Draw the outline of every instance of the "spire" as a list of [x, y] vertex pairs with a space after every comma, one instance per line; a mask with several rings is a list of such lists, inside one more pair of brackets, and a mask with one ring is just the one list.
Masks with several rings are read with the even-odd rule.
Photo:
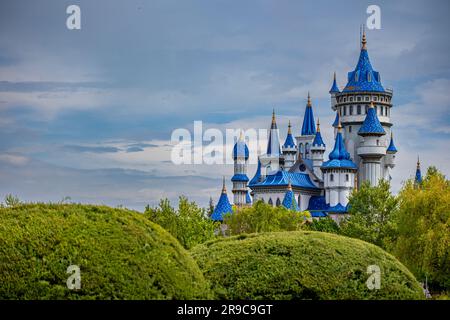
[[301, 135], [314, 135], [316, 132], [313, 113], [311, 100], [309, 92], [308, 91], [308, 96], [307, 103], [304, 116], [302, 128]]
[[294, 192], [293, 192], [290, 179], [289, 180], [289, 181], [285, 194], [282, 204], [286, 209], [295, 211], [299, 211], [298, 205], [296, 200]]
[[344, 169], [351, 169], [356, 170], [357, 168], [354, 162], [350, 159], [350, 155], [347, 151], [344, 144], [342, 134], [342, 128], [340, 120], [337, 127], [338, 128], [335, 140], [335, 144], [333, 149], [329, 156], [329, 160], [323, 164], [321, 168]]
[[340, 117], [338, 109], [336, 112], [336, 116], [334, 121], [332, 125], [333, 127], [337, 128], [337, 127], [340, 122]]
[[365, 30], [364, 25], [363, 26], [363, 31], [361, 43], [361, 50], [367, 50], [367, 42]]
[[223, 177], [223, 185], [221, 195], [217, 204], [211, 216], [211, 219], [215, 221], [223, 221], [223, 216], [226, 214], [232, 213], [232, 207], [229, 201], [227, 194], [225, 183], [225, 177]]
[[294, 148], [296, 147], [294, 139], [292, 135], [291, 124], [290, 120], [289, 119], [288, 130], [287, 136], [285, 142], [283, 146], [285, 148]]
[[267, 155], [280, 155], [281, 153], [281, 148], [278, 129], [277, 126], [275, 116], [275, 110], [273, 110], [272, 117], [271, 130], [270, 128], [269, 134], [267, 150]]
[[320, 121], [318, 117], [317, 122], [317, 127], [315, 136], [314, 140], [312, 144], [314, 146], [321, 146], [325, 147], [325, 145], [322, 138], [320, 130]]
[[397, 152], [397, 149], [394, 143], [393, 137], [393, 133], [391, 130], [391, 136], [390, 143], [386, 151], [388, 152], [386, 153], [392, 153], [392, 154]]
[[386, 92], [382, 86], [379, 72], [375, 71], [372, 66], [368, 55], [366, 34], [364, 29], [362, 36], [361, 43], [361, 48], [359, 58], [356, 66], [354, 70], [348, 73], [348, 82], [342, 92]]
[[374, 108], [373, 100], [368, 109], [367, 114], [363, 123], [358, 132], [358, 135], [363, 136], [373, 135], [380, 136], [385, 135], [386, 133], [379, 120], [376, 111]]
[[332, 85], [331, 89], [329, 91], [330, 94], [337, 93], [339, 93], [340, 92], [338, 86], [337, 87], [336, 76], [336, 72], [334, 72], [333, 84]]
[[419, 184], [422, 183], [422, 178], [420, 164], [419, 156], [418, 155], [417, 164], [415, 178], [415, 184]]

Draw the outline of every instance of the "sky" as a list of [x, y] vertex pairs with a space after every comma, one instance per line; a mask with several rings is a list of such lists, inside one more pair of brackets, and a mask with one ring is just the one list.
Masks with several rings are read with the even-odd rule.
[[[331, 124], [334, 119], [328, 92], [335, 70], [340, 88], [345, 86], [347, 72], [353, 70], [358, 60], [360, 27], [368, 17], [366, 8], [375, 3], [381, 8], [381, 30], [367, 30], [368, 50], [373, 67], [381, 73], [383, 86], [395, 89], [391, 117], [397, 150], [397, 165], [392, 174], [392, 192], [397, 193], [403, 182], [414, 175], [418, 155], [424, 171], [432, 164], [448, 176], [450, 172], [450, 82], [449, 1], [323, 1], [252, 1], [192, 1], [118, 1], [6, 0], [0, 2], [0, 199], [12, 193], [24, 201], [60, 201], [66, 197], [76, 202], [123, 206], [142, 211], [147, 204], [154, 206], [165, 196], [175, 203], [181, 194], [205, 207], [211, 196], [215, 202], [220, 195], [222, 176], [232, 177], [233, 165], [175, 165], [171, 160], [171, 133], [180, 127], [193, 131], [194, 120], [203, 121], [203, 128], [233, 129], [268, 128], [275, 108], [281, 140], [285, 138], [288, 120], [292, 122], [294, 136], [300, 133], [307, 93], [311, 92], [314, 115], [319, 118], [328, 154], [334, 144]], [[81, 30], [68, 30], [66, 8], [74, 3], [81, 8]], [[248, 174], [251, 179], [256, 168], [251, 164]], [[232, 183], [227, 179], [228, 191]]]

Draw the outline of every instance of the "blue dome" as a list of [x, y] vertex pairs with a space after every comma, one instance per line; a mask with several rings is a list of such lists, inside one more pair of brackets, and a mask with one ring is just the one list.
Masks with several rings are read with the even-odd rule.
[[362, 136], [369, 135], [385, 135], [386, 133], [380, 122], [378, 118], [375, 110], [372, 105], [371, 105], [368, 110], [367, 114], [363, 123], [358, 132], [358, 134]]
[[350, 155], [347, 151], [344, 144], [340, 127], [336, 137], [334, 148], [329, 155], [329, 161], [324, 162], [321, 168], [340, 168], [357, 169], [356, 164], [350, 159]]
[[241, 137], [236, 143], [233, 148], [233, 152], [232, 157], [233, 155], [233, 160], [237, 160], [238, 157], [244, 157], [247, 161], [249, 157], [249, 150], [245, 142]]

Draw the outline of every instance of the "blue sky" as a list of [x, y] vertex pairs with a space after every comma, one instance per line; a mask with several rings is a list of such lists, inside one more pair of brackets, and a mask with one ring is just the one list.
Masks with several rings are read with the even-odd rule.
[[[374, 68], [380, 72], [384, 86], [394, 88], [394, 108], [392, 115], [396, 145], [399, 150], [392, 183], [394, 192], [414, 173], [416, 158], [420, 155], [423, 169], [434, 164], [448, 176], [450, 169], [449, 137], [450, 78], [448, 1], [274, 1], [18, 1], [0, 2], [0, 198], [11, 192], [26, 201], [58, 201], [69, 195], [73, 201], [122, 205], [140, 210], [147, 204], [155, 205], [162, 196], [175, 201], [181, 193], [205, 206], [211, 195], [215, 201], [219, 195], [222, 175], [231, 176], [233, 166], [173, 165], [170, 161], [170, 135], [175, 128], [192, 128], [193, 120], [203, 120], [205, 128], [265, 128], [269, 127], [272, 108], [276, 109], [282, 140], [285, 136], [288, 120], [292, 121], [294, 133], [300, 132], [307, 92], [311, 92], [316, 117], [320, 117], [322, 131], [328, 150], [333, 146], [331, 124], [333, 120], [328, 94], [333, 72], [337, 71], [338, 85], [345, 86], [346, 73], [354, 68], [359, 54], [359, 25], [365, 22], [367, 5], [376, 4], [381, 8], [381, 30], [367, 31], [369, 54]], [[74, 31], [66, 28], [66, 6], [77, 3], [81, 8], [82, 29]], [[255, 167], [250, 166], [249, 177], [253, 175]]]

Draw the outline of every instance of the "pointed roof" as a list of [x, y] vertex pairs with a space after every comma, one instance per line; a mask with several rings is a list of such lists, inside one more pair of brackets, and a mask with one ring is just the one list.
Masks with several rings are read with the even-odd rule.
[[313, 113], [311, 101], [309, 91], [308, 93], [308, 99], [305, 111], [302, 128], [301, 133], [301, 135], [315, 135], [316, 131], [316, 128]]
[[276, 122], [275, 114], [275, 110], [273, 110], [272, 117], [271, 130], [270, 128], [269, 135], [267, 149], [267, 155], [272, 155], [272, 154], [276, 155], [280, 155], [281, 153], [281, 147], [279, 139], [278, 130]]
[[422, 183], [422, 176], [421, 174], [420, 161], [418, 156], [416, 171], [415, 178], [415, 183], [419, 184]]
[[233, 148], [233, 152], [232, 154], [233, 160], [235, 160], [239, 157], [244, 157], [247, 161], [249, 157], [249, 150], [246, 144], [243, 136], [243, 132], [241, 130], [239, 139], [238, 139]]
[[314, 146], [321, 146], [325, 147], [325, 145], [322, 138], [320, 131], [320, 121], [318, 117], [317, 123], [317, 127], [315, 136], [314, 140], [312, 144]]
[[397, 151], [397, 149], [394, 143], [392, 130], [391, 132], [391, 136], [390, 143], [387, 149], [387, 153], [396, 153]]
[[367, 114], [363, 123], [358, 132], [358, 135], [364, 136], [369, 135], [376, 135], [381, 136], [386, 134], [386, 133], [379, 120], [375, 110], [373, 102], [371, 102], [370, 106], [368, 109]]
[[348, 73], [348, 82], [343, 91], [344, 92], [358, 92], [362, 91], [367, 92], [383, 92], [385, 91], [381, 83], [380, 74], [372, 68], [369, 57], [367, 49], [367, 43], [365, 30], [362, 37], [361, 48], [359, 59], [354, 71]]
[[295, 211], [299, 211], [299, 208], [296, 200], [295, 195], [292, 189], [291, 183], [290, 180], [283, 200], [282, 204], [286, 209]]
[[341, 92], [339, 90], [339, 89], [337, 85], [336, 78], [336, 72], [334, 72], [334, 77], [332, 86], [330, 90], [329, 91], [330, 94], [337, 93]]
[[258, 163], [256, 172], [254, 176], [249, 183], [249, 186], [254, 185], [260, 182], [261, 172], [261, 163], [258, 157]]
[[329, 161], [323, 162], [322, 168], [342, 168], [357, 169], [355, 163], [350, 159], [350, 155], [347, 151], [344, 144], [342, 134], [342, 127], [339, 121], [338, 127], [338, 131], [336, 136], [335, 143], [334, 147], [332, 151], [329, 155]]
[[225, 183], [225, 176], [223, 179], [223, 186], [221, 195], [217, 204], [211, 216], [211, 219], [215, 221], [223, 221], [223, 217], [225, 214], [232, 213], [232, 207], [228, 199]]
[[333, 127], [337, 128], [340, 121], [340, 118], [338, 110], [336, 110], [336, 116], [334, 121], [332, 125]]
[[288, 131], [286, 139], [283, 146], [285, 148], [295, 148], [296, 146], [294, 139], [292, 135], [291, 124], [290, 120], [288, 126]]

